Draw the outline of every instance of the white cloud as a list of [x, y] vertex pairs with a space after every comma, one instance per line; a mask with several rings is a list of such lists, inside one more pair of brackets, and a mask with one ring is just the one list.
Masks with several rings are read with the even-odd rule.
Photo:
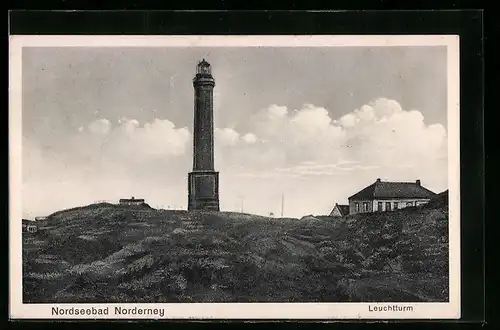
[[221, 173], [221, 192], [225, 190], [224, 203], [237, 205], [238, 201], [233, 195], [246, 195], [245, 204], [248, 212], [263, 214], [280, 212], [281, 194], [285, 191], [285, 215], [328, 214], [335, 202], [346, 203], [349, 196], [380, 178], [396, 181], [413, 181], [419, 178], [425, 187], [437, 192], [447, 189], [447, 136], [445, 127], [440, 124], [426, 124], [421, 111], [403, 109], [397, 101], [382, 98], [373, 101], [338, 118], [332, 118], [328, 109], [308, 104], [291, 112], [287, 107], [272, 105], [254, 116], [245, 127], [262, 143], [248, 144], [238, 144], [237, 148], [216, 148], [216, 167]]
[[223, 129], [216, 128], [215, 131], [215, 141], [217, 144], [221, 144], [224, 146], [233, 146], [237, 144], [239, 139], [240, 139], [240, 135], [232, 128], [221, 128]]
[[[436, 186], [446, 188], [446, 130], [442, 124], [427, 125], [421, 112], [414, 110], [404, 110], [397, 101], [384, 98], [379, 98], [334, 120], [327, 109], [306, 103], [302, 108], [290, 111], [286, 107], [273, 105], [257, 114], [250, 121], [250, 127], [256, 140], [266, 142], [255, 145], [241, 145], [236, 149], [220, 151], [220, 168], [238, 169], [248, 177], [269, 177], [269, 171], [273, 171], [278, 176], [288, 174], [307, 176], [343, 176], [348, 175], [354, 177], [360, 173], [376, 177], [383, 174], [391, 180], [402, 180], [425, 177]], [[238, 132], [232, 129], [233, 142], [237, 140]]]
[[[121, 118], [116, 126], [112, 126], [111, 122], [106, 119], [100, 119], [93, 122], [88, 125], [89, 131], [95, 137], [81, 136], [78, 142], [81, 148], [97, 154], [102, 154], [102, 157], [112, 158], [116, 157], [121, 160], [128, 158], [135, 159], [143, 157], [157, 157], [178, 156], [184, 154], [188, 143], [190, 134], [187, 128], [176, 128], [174, 124], [169, 120], [156, 118], [151, 122], [147, 122], [142, 125], [136, 119]], [[101, 138], [106, 134], [106, 139]]]
[[215, 128], [215, 142], [216, 146], [227, 147], [232, 147], [237, 145], [241, 142], [248, 144], [253, 144], [258, 142], [257, 136], [252, 133], [247, 133], [242, 135], [232, 128]]
[[102, 118], [104, 119], [98, 119], [90, 123], [88, 126], [89, 131], [93, 134], [100, 135], [104, 135], [108, 134], [111, 128], [111, 123], [108, 119]]
[[256, 137], [258, 141], [263, 141], [261, 147], [267, 150], [273, 150], [273, 158], [278, 159], [280, 153], [284, 153], [284, 157], [293, 162], [313, 159], [314, 160], [321, 156], [316, 153], [331, 152], [331, 142], [337, 140], [342, 133], [341, 127], [333, 124], [327, 110], [322, 107], [316, 107], [310, 104], [306, 104], [300, 109], [289, 111], [286, 107], [273, 105], [250, 118], [250, 128]]
[[241, 139], [247, 143], [252, 144], [257, 142], [257, 138], [255, 134], [251, 133], [246, 133]]
[[267, 112], [268, 113], [270, 118], [279, 118], [283, 117], [287, 115], [288, 111], [287, 107], [284, 106], [272, 105], [268, 107]]
[[118, 120], [119, 128], [125, 131], [125, 133], [130, 134], [132, 134], [140, 124], [137, 120], [133, 119], [123, 118], [121, 118]]
[[379, 98], [373, 101], [367, 106], [370, 107], [374, 110], [375, 115], [379, 118], [386, 117], [390, 117], [391, 115], [399, 113], [403, 111], [400, 104], [396, 101], [385, 98]]
[[176, 128], [174, 124], [168, 120], [155, 119], [152, 123], [145, 123], [142, 128], [137, 128], [133, 122], [134, 130], [128, 132], [129, 139], [132, 143], [132, 147], [143, 150], [146, 154], [158, 156], [172, 155], [177, 156], [184, 154], [189, 141], [190, 134], [187, 128]]
[[158, 119], [142, 124], [136, 120], [124, 118], [114, 126], [108, 119], [100, 119], [89, 124], [69, 141], [70, 151], [62, 152], [45, 148], [29, 141], [23, 141], [23, 202], [26, 216], [45, 215], [60, 209], [91, 203], [97, 200], [110, 200], [115, 201], [126, 196], [143, 196], [153, 203], [162, 204], [182, 205], [185, 200], [179, 192], [186, 188], [183, 176], [189, 167], [186, 150], [190, 140], [188, 128], [178, 128], [168, 120]]
[[276, 171], [280, 173], [284, 173], [293, 175], [308, 176], [322, 176], [341, 175], [345, 175], [347, 171], [363, 171], [367, 170], [376, 169], [380, 166], [365, 166], [357, 164], [350, 164], [346, 166], [346, 163], [339, 163], [337, 164], [303, 164], [287, 167], [281, 168], [277, 168]]
[[314, 105], [306, 104], [302, 109], [294, 112], [294, 114], [290, 120], [295, 126], [294, 128], [306, 130], [315, 130], [317, 129], [324, 130], [329, 128], [331, 121], [328, 111], [322, 107], [314, 107]]
[[[421, 179], [424, 186], [439, 192], [447, 188], [447, 132], [442, 124], [426, 124], [421, 111], [404, 109], [394, 100], [378, 99], [337, 118], [332, 118], [328, 109], [310, 104], [290, 111], [286, 106], [272, 105], [246, 120], [244, 127], [240, 132], [238, 126], [215, 129], [215, 167], [220, 173], [221, 209], [241, 204], [236, 196], [245, 195], [245, 211], [261, 214], [278, 213], [282, 191], [286, 191], [287, 216], [328, 212], [335, 202], [345, 202], [346, 198], [379, 177], [385, 180], [410, 180]], [[177, 127], [170, 120], [158, 119], [144, 123], [134, 119], [124, 118], [114, 122], [103, 118], [83, 126], [70, 142], [72, 150], [66, 154], [51, 154], [41, 147], [23, 143], [23, 194], [26, 207], [43, 214], [65, 207], [80, 205], [98, 199], [115, 199], [129, 195], [142, 196], [159, 204], [186, 205], [186, 186], [185, 177], [191, 166], [190, 148], [192, 136], [187, 128]], [[49, 190], [58, 194], [43, 194]]]
[[350, 113], [341, 117], [339, 121], [343, 127], [353, 127], [358, 121], [355, 115]]

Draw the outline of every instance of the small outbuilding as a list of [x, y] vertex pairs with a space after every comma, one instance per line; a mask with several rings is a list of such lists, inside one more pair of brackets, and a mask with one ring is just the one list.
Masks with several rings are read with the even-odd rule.
[[339, 205], [337, 202], [332, 210], [329, 215], [331, 217], [341, 217], [349, 215], [349, 205]]
[[120, 199], [119, 202], [120, 205], [138, 206], [141, 206], [145, 204], [145, 200], [143, 199], [137, 199], [134, 197], [129, 198], [131, 199]]
[[22, 219], [22, 232], [25, 233], [33, 233], [37, 232], [38, 228], [38, 227], [35, 221], [28, 220], [26, 219]]

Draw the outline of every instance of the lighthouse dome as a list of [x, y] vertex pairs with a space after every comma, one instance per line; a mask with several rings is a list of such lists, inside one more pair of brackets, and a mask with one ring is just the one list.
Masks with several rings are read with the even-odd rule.
[[209, 63], [204, 59], [201, 59], [203, 60], [199, 62], [197, 66], [197, 73], [200, 74], [210, 74], [211, 72], [211, 67]]

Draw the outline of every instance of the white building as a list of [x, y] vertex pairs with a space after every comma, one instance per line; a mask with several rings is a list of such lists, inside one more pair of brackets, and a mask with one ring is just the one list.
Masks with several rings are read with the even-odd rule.
[[357, 193], [349, 197], [349, 214], [396, 210], [402, 208], [421, 205], [426, 203], [437, 194], [427, 189], [422, 186], [420, 180], [413, 182], [388, 182], [377, 179], [374, 183], [368, 186]]

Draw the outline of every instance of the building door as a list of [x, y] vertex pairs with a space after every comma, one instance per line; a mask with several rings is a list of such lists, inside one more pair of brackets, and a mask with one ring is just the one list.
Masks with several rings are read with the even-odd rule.
[[387, 211], [391, 211], [391, 202], [386, 202], [385, 209]]
[[377, 206], [377, 210], [379, 211], [383, 211], [383, 205], [382, 207], [383, 203], [382, 202], [378, 202]]

